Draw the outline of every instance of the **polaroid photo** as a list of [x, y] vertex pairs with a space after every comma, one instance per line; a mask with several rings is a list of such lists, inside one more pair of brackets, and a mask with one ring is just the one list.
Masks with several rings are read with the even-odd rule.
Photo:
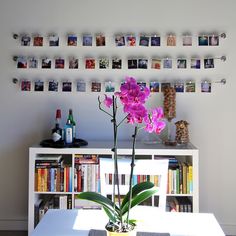
[[174, 85], [175, 91], [178, 93], [183, 93], [184, 91], [184, 83], [182, 82], [176, 82]]
[[213, 36], [209, 36], [209, 46], [219, 46], [219, 36], [211, 35]]
[[122, 60], [118, 58], [114, 58], [113, 60], [112, 58], [112, 69], [122, 69]]
[[67, 82], [69, 81], [65, 82], [62, 82], [62, 92], [72, 92], [72, 82]]
[[137, 69], [138, 63], [137, 59], [128, 59], [128, 69]]
[[99, 82], [92, 82], [91, 87], [91, 92], [101, 92], [101, 83]]
[[105, 36], [103, 35], [97, 35], [96, 38], [96, 46], [105, 46], [106, 44], [105, 40]]
[[141, 69], [147, 69], [148, 67], [148, 59], [138, 59], [138, 68]]
[[107, 58], [99, 58], [99, 69], [108, 69], [109, 67], [109, 59]]
[[29, 68], [33, 69], [38, 68], [38, 59], [34, 58], [35, 57], [30, 57], [28, 61], [29, 65]]
[[176, 46], [176, 36], [174, 35], [168, 35], [167, 38], [167, 46]]
[[151, 36], [151, 46], [160, 46], [161, 44], [161, 40], [160, 36]]
[[83, 35], [83, 46], [92, 46], [93, 40], [93, 39], [92, 35]]
[[209, 42], [208, 44], [208, 36], [202, 35], [203, 36], [199, 36], [198, 39], [198, 45], [201, 46], [208, 46]]
[[141, 81], [136, 83], [139, 85], [141, 91], [143, 91], [146, 87], [146, 82], [143, 82]]
[[136, 37], [134, 36], [128, 36], [126, 37], [127, 45], [128, 46], [136, 46]]
[[52, 60], [48, 58], [43, 58], [42, 61], [42, 69], [51, 69], [52, 64]]
[[159, 82], [157, 81], [151, 81], [149, 85], [150, 89], [150, 92], [156, 93], [154, 92], [159, 92], [160, 86]]
[[148, 47], [149, 46], [149, 42], [150, 38], [147, 36], [141, 36], [140, 35], [139, 46], [143, 46]]
[[125, 46], [125, 37], [122, 35], [116, 35], [115, 38], [115, 44], [117, 47], [124, 46]]
[[54, 92], [58, 92], [58, 82], [53, 80], [51, 80], [50, 82], [49, 80], [48, 87], [48, 91]]
[[183, 46], [192, 46], [192, 36], [186, 35], [184, 36], [183, 37]]
[[21, 38], [21, 46], [30, 46], [31, 37], [27, 35], [23, 35]]
[[152, 61], [151, 68], [154, 69], [161, 69], [161, 59], [152, 59]]
[[191, 68], [194, 69], [200, 69], [201, 67], [201, 60], [200, 59], [196, 59], [192, 58], [191, 61]]
[[167, 69], [171, 69], [172, 67], [172, 59], [163, 59], [163, 68]]
[[187, 67], [187, 60], [185, 59], [177, 59], [177, 68], [180, 69], [186, 69]]
[[69, 34], [67, 38], [67, 45], [70, 46], [77, 46], [77, 36], [73, 34]]
[[69, 59], [69, 69], [78, 69], [79, 65], [79, 60], [76, 58], [72, 58], [74, 57], [70, 58]]
[[27, 63], [28, 65], [27, 61], [27, 57], [23, 56], [19, 56], [17, 59], [17, 68], [24, 69], [28, 68], [27, 67]]
[[161, 85], [161, 92], [164, 92], [165, 89], [171, 87], [171, 83], [167, 82], [162, 82]]
[[76, 84], [77, 92], [86, 92], [86, 85], [85, 81], [81, 80], [79, 80], [79, 82], [78, 80]]
[[22, 80], [21, 83], [21, 91], [30, 91], [31, 89], [31, 81], [27, 80]]
[[85, 69], [95, 69], [95, 59], [91, 59], [93, 58], [89, 59], [85, 59]]
[[40, 81], [35, 81], [34, 84], [34, 91], [39, 91], [39, 92], [44, 90], [44, 82], [39, 80]]
[[115, 90], [115, 83], [111, 81], [107, 81], [107, 83], [106, 81], [104, 85], [105, 87], [105, 92], [114, 92]]
[[192, 93], [196, 92], [196, 85], [194, 81], [187, 81], [185, 84], [185, 92], [191, 92], [189, 93], [194, 92]]
[[204, 60], [204, 68], [206, 69], [210, 68], [214, 68], [214, 58], [207, 58], [205, 59]]
[[62, 58], [56, 58], [55, 61], [55, 69], [64, 69], [65, 64], [65, 60]]
[[55, 46], [57, 46], [55, 47], [59, 46], [59, 36], [54, 35], [50, 35], [49, 38], [49, 46], [53, 46], [51, 47]]
[[201, 83], [201, 92], [206, 93], [211, 93], [211, 83], [208, 81], [204, 81], [202, 82]]
[[43, 37], [41, 36], [35, 36], [33, 40], [33, 46], [41, 46], [39, 47], [43, 46]]

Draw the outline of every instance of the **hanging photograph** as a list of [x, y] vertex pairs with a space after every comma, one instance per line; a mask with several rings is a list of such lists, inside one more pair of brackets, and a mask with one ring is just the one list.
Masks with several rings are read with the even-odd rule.
[[77, 87], [77, 92], [85, 92], [86, 90], [86, 84], [83, 80], [79, 80], [78, 82], [77, 80], [76, 89]]
[[34, 91], [43, 91], [44, 89], [44, 82], [39, 80], [40, 81], [35, 81], [34, 86]]
[[105, 36], [103, 35], [97, 35], [96, 38], [96, 46], [105, 46], [106, 45], [105, 40]]
[[141, 69], [147, 69], [148, 67], [148, 59], [138, 59], [138, 68]]
[[127, 45], [128, 46], [136, 46], [136, 37], [134, 36], [128, 36], [126, 37]]
[[203, 81], [202, 83], [201, 81], [201, 92], [206, 93], [211, 93], [211, 83], [207, 81]]
[[191, 61], [191, 68], [194, 69], [200, 69], [201, 67], [201, 60], [199, 59], [192, 58]]
[[26, 80], [22, 80], [21, 83], [21, 91], [30, 91], [31, 89], [31, 81]]
[[101, 83], [99, 82], [92, 82], [91, 87], [91, 92], [101, 92]]
[[41, 46], [39, 47], [43, 46], [43, 37], [41, 36], [35, 36], [33, 40], [33, 46]]
[[24, 69], [28, 68], [27, 67], [27, 57], [23, 56], [19, 56], [18, 58], [17, 56], [17, 68]]
[[151, 36], [151, 46], [160, 46], [161, 44], [161, 40], [160, 36]]
[[208, 36], [202, 35], [203, 36], [199, 36], [198, 39], [198, 45], [201, 46], [208, 46]]
[[144, 82], [140, 81], [142, 82], [137, 82], [137, 83], [139, 86], [141, 91], [143, 91], [146, 87], [146, 82]]
[[114, 58], [113, 60], [112, 58], [112, 69], [121, 69], [122, 67], [122, 60], [118, 58]]
[[55, 35], [50, 35], [49, 38], [49, 46], [53, 46], [51, 47], [55, 46], [59, 46], [59, 37]]
[[83, 46], [92, 46], [93, 39], [92, 35], [83, 35]]
[[31, 37], [27, 35], [23, 35], [21, 38], [21, 46], [30, 46]]
[[42, 61], [42, 69], [51, 69], [52, 61], [51, 59], [47, 58], [43, 58]]
[[164, 92], [165, 88], [167, 88], [171, 87], [171, 83], [167, 82], [162, 82], [161, 85], [161, 92]]
[[77, 46], [77, 36], [73, 34], [69, 34], [67, 40], [67, 45], [70, 46]]
[[58, 92], [58, 82], [53, 80], [51, 81], [49, 81], [48, 87], [48, 91], [57, 92]]
[[65, 60], [62, 58], [56, 58], [55, 61], [55, 69], [64, 69], [65, 64]]
[[128, 59], [128, 69], [137, 69], [137, 65], [138, 67], [137, 63], [138, 65], [137, 60], [137, 59]]
[[167, 69], [171, 69], [172, 67], [172, 59], [163, 59], [163, 68]]
[[204, 59], [204, 68], [206, 69], [210, 68], [214, 68], [214, 59], [212, 58], [208, 58]]
[[88, 69], [95, 69], [95, 59], [85, 59], [85, 68]]
[[72, 90], [72, 82], [62, 82], [62, 92], [71, 92]]
[[115, 83], [111, 81], [106, 81], [104, 85], [105, 87], [105, 92], [114, 92], [115, 90]]
[[150, 92], [159, 92], [159, 89], [160, 85], [158, 81], [151, 81], [150, 84]]
[[105, 69], [109, 68], [109, 59], [107, 58], [99, 58], [99, 69]]
[[33, 69], [38, 68], [38, 59], [34, 58], [35, 57], [30, 57], [28, 61], [29, 65], [29, 68]]
[[76, 58], [72, 57], [70, 58], [69, 59], [69, 69], [78, 69], [79, 65], [79, 60]]
[[122, 35], [116, 35], [115, 38], [115, 45], [119, 47], [120, 46], [125, 46], [125, 37]]
[[194, 92], [195, 92], [196, 88], [195, 82], [193, 81], [187, 81], [185, 85], [185, 91], [187, 92], [191, 92], [189, 93]]
[[211, 35], [213, 36], [209, 36], [209, 46], [219, 46], [219, 36]]
[[177, 59], [177, 68], [180, 69], [186, 69], [187, 67], [187, 60], [185, 59]]
[[175, 91], [178, 93], [183, 93], [184, 91], [184, 83], [182, 82], [176, 82], [174, 85]]
[[184, 36], [183, 37], [183, 46], [192, 46], [192, 36], [186, 35]]
[[149, 37], [147, 36], [140, 36], [139, 46], [144, 46], [148, 47], [149, 45]]
[[161, 59], [152, 59], [152, 61], [151, 68], [154, 69], [161, 69]]
[[167, 46], [176, 46], [176, 36], [174, 35], [168, 35], [167, 38]]

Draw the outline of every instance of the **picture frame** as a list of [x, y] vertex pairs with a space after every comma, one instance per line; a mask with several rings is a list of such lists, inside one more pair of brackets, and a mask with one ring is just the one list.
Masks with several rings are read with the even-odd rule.
[[208, 44], [208, 36], [204, 35], [200, 35], [202, 36], [198, 36], [198, 45], [201, 46], [208, 46], [209, 42]]
[[72, 92], [72, 82], [67, 81], [63, 81], [65, 82], [62, 82], [62, 92]]
[[201, 92], [204, 93], [211, 93], [211, 82], [204, 80], [206, 81], [202, 81], [201, 84]]
[[92, 46], [93, 42], [93, 38], [92, 35], [83, 35], [83, 46]]
[[138, 63], [137, 59], [128, 59], [128, 69], [137, 69], [138, 67]]
[[152, 61], [151, 66], [152, 69], [156, 69], [160, 70], [161, 68], [161, 64], [162, 60], [160, 59], [154, 59], [153, 57]]
[[124, 35], [116, 35], [115, 38], [115, 45], [118, 47], [125, 46], [125, 39]]
[[112, 81], [106, 81], [104, 85], [105, 88], [105, 92], [115, 92], [115, 83]]
[[205, 58], [204, 61], [204, 68], [206, 69], [210, 69], [214, 68], [214, 58]]
[[149, 45], [150, 37], [146, 36], [140, 36], [139, 45], [139, 46], [143, 46], [148, 47]]
[[17, 68], [20, 69], [26, 69], [28, 65], [28, 61], [26, 56], [21, 56], [17, 57]]
[[42, 58], [42, 66], [41, 64], [42, 69], [51, 69], [52, 63], [52, 59], [46, 58]]
[[171, 69], [172, 67], [172, 59], [166, 58], [167, 59], [163, 59], [163, 68], [166, 69]]
[[64, 69], [65, 65], [65, 61], [64, 58], [56, 58], [55, 61], [55, 69]]
[[95, 59], [93, 58], [86, 58], [85, 61], [85, 69], [95, 69]]
[[147, 69], [148, 67], [148, 59], [144, 58], [140, 58], [139, 60], [138, 58], [138, 68], [141, 69]]
[[22, 80], [21, 83], [21, 91], [31, 91], [31, 81], [27, 80]]
[[52, 47], [58, 47], [59, 45], [59, 36], [55, 35], [49, 35], [49, 46]]
[[102, 46], [106, 46], [106, 43], [105, 36], [101, 34], [99, 35], [97, 35], [96, 38], [96, 46], [99, 46], [97, 47]]
[[190, 80], [191, 81], [186, 81], [185, 86], [185, 92], [188, 93], [195, 93], [196, 91], [196, 83], [194, 81]]
[[29, 67], [30, 69], [34, 69], [38, 68], [38, 59], [34, 57], [29, 57], [28, 62]]
[[44, 46], [43, 45], [43, 37], [41, 36], [34, 36], [33, 41], [33, 46], [40, 47]]
[[81, 80], [79, 80], [78, 82], [77, 80], [76, 87], [77, 92], [86, 92], [86, 85], [85, 81]]
[[150, 88], [150, 92], [154, 93], [158, 93], [160, 90], [160, 83], [157, 81], [150, 81], [149, 88]]
[[168, 35], [167, 38], [167, 46], [176, 46], [176, 36], [174, 35]]
[[39, 92], [45, 91], [44, 90], [44, 81], [38, 80], [34, 82], [34, 91]]
[[157, 46], [161, 46], [161, 37], [159, 36], [151, 36], [151, 46], [155, 46], [153, 47]]
[[69, 60], [69, 69], [78, 69], [79, 67], [79, 59], [78, 58], [70, 57]]
[[67, 37], [67, 45], [70, 46], [77, 46], [77, 35], [73, 34], [69, 34]]
[[187, 67], [187, 60], [185, 59], [177, 59], [177, 68], [180, 69], [186, 69]]
[[136, 46], [136, 36], [129, 35], [127, 36], [126, 37], [127, 46], [131, 47]]
[[30, 46], [31, 38], [29, 35], [22, 35], [21, 40], [21, 46]]
[[113, 58], [112, 61], [112, 69], [122, 69], [122, 59], [118, 58]]
[[191, 63], [190, 61], [191, 66], [189, 66], [193, 69], [200, 69], [201, 67], [201, 59], [195, 58], [191, 58]]
[[48, 83], [48, 91], [53, 92], [58, 92], [58, 83], [59, 85], [58, 81], [52, 80], [51, 79]]
[[101, 83], [99, 82], [92, 82], [91, 85], [91, 92], [101, 92]]
[[104, 57], [103, 58], [99, 58], [99, 69], [108, 69], [109, 67], [109, 59]]

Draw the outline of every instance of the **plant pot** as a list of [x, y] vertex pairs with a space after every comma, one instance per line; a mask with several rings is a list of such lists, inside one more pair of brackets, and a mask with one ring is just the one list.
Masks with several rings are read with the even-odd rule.
[[134, 230], [127, 232], [113, 232], [106, 230], [107, 234], [107, 236], [136, 236], [136, 230]]

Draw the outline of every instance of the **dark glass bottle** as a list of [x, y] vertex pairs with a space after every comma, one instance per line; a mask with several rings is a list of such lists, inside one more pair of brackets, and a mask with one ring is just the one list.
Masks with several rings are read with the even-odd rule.
[[63, 134], [61, 126], [60, 128], [61, 114], [61, 110], [59, 109], [56, 110], [56, 115], [55, 126], [52, 130], [52, 139], [55, 143], [56, 142], [62, 141], [63, 137]]

